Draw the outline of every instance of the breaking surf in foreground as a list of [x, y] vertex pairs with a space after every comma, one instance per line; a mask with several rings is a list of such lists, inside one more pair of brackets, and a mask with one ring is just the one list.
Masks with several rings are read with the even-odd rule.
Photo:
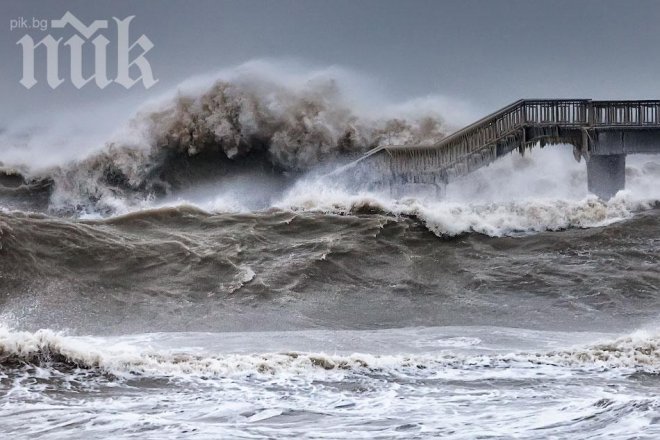
[[[519, 438], [570, 437], [577, 432], [589, 432], [592, 438], [611, 438], [642, 429], [650, 438], [660, 433], [657, 417], [660, 397], [657, 392], [660, 355], [657, 335], [641, 332], [618, 338], [611, 335], [532, 331], [511, 328], [452, 327], [367, 331], [326, 331], [214, 334], [203, 333], [143, 334], [112, 338], [72, 337], [41, 330], [35, 333], [2, 331], [0, 339], [1, 384], [6, 391], [0, 411], [5, 430], [16, 435], [49, 437], [65, 430], [79, 429], [86, 437], [140, 438], [184, 437], [203, 438], [320, 437], [365, 438], [402, 438], [435, 437], [463, 438], [513, 436]], [[256, 341], [269, 352], [250, 353], [245, 347]], [[583, 345], [563, 349], [581, 339]]]

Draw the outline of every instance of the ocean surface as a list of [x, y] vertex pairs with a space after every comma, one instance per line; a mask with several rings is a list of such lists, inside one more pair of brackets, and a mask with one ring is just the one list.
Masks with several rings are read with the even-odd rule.
[[[270, 107], [243, 98], [233, 107], [216, 95], [229, 93], [221, 86], [210, 94], [141, 116], [157, 134], [150, 148], [116, 142], [76, 159], [39, 165], [6, 153], [0, 175], [0, 433], [2, 438], [93, 439], [417, 438], [481, 439], [658, 439], [660, 429], [660, 157], [628, 156], [626, 189], [607, 202], [586, 193], [586, 164], [576, 162], [568, 145], [516, 153], [448, 185], [444, 198], [413, 189], [404, 194], [370, 189], [331, 173], [342, 160], [360, 153], [356, 139], [378, 140], [383, 127], [408, 140], [441, 136], [443, 131], [428, 121], [367, 126], [298, 93]], [[281, 109], [316, 113], [317, 120], [270, 114], [263, 107]], [[350, 122], [352, 136], [336, 128]]]

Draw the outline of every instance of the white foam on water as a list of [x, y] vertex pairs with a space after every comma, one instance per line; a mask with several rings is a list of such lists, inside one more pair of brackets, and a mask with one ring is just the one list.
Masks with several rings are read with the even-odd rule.
[[[134, 335], [131, 343], [122, 338], [110, 339], [70, 336], [50, 330], [40, 330], [36, 332], [12, 331], [2, 327], [0, 331], [0, 359], [4, 362], [14, 361], [38, 365], [61, 364], [78, 368], [99, 369], [120, 376], [135, 374], [142, 376], [195, 376], [243, 374], [302, 374], [324, 370], [338, 372], [357, 371], [367, 373], [376, 371], [380, 373], [411, 371], [414, 377], [416, 370], [433, 369], [436, 373], [443, 369], [476, 366], [504, 367], [523, 364], [582, 369], [614, 370], [618, 369], [655, 372], [660, 368], [660, 335], [640, 331], [604, 342], [595, 343], [583, 347], [537, 352], [520, 351], [506, 352], [500, 348], [496, 353], [471, 353], [472, 348], [484, 349], [481, 338], [471, 337], [453, 337], [431, 340], [432, 344], [418, 346], [418, 353], [390, 354], [304, 352], [295, 351], [252, 354], [238, 353], [211, 354], [205, 351], [186, 352], [184, 348], [161, 350], [149, 348], [153, 338], [148, 335]], [[463, 353], [456, 352], [456, 348], [467, 350]], [[246, 280], [250, 276], [246, 268]]]
[[[650, 423], [660, 405], [653, 378], [660, 367], [660, 338], [655, 332], [638, 332], [572, 348], [546, 350], [572, 340], [609, 338], [601, 336], [491, 328], [403, 329], [368, 333], [344, 332], [337, 339], [348, 341], [364, 338], [364, 343], [373, 345], [373, 338], [399, 338], [405, 347], [405, 339], [417, 336], [426, 342], [416, 352], [393, 354], [294, 352], [259, 353], [218, 351], [226, 337], [230, 347], [252, 339], [268, 344], [268, 335], [192, 334], [146, 334], [115, 338], [73, 337], [43, 329], [34, 333], [0, 330], [0, 358], [5, 366], [0, 375], [5, 392], [0, 411], [7, 433], [55, 438], [74, 428], [79, 435], [127, 438], [137, 433], [144, 438], [210, 438], [329, 437], [362, 438], [376, 435], [384, 438], [443, 437], [460, 439], [497, 435], [533, 438], [540, 436], [570, 437], [574, 432], [589, 432], [593, 438], [626, 438], [632, 428], [651, 436], [657, 429]], [[540, 351], [510, 351], [516, 334], [523, 344], [544, 346]], [[651, 374], [648, 387], [630, 375]], [[276, 346], [293, 335], [280, 334], [271, 339]], [[319, 341], [328, 335], [312, 333], [306, 337]], [[27, 363], [7, 364], [12, 356]], [[185, 343], [189, 348], [167, 348]], [[451, 336], [463, 331], [467, 336]]]
[[351, 191], [340, 182], [311, 178], [302, 181], [286, 194], [275, 206], [286, 209], [346, 215], [352, 213], [374, 210], [392, 214], [419, 218], [434, 234], [451, 236], [467, 232], [474, 232], [495, 236], [567, 229], [600, 227], [631, 218], [635, 213], [652, 208], [660, 199], [660, 175], [658, 161], [652, 155], [629, 159], [627, 188], [607, 202], [587, 193], [585, 164], [575, 162], [567, 147], [539, 150], [524, 158], [512, 154], [488, 167], [450, 184], [444, 197], [419, 192], [410, 196], [394, 197], [388, 192]]

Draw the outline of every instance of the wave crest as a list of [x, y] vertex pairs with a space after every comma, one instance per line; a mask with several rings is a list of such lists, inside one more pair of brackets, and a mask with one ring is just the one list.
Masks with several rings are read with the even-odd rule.
[[78, 338], [68, 337], [50, 330], [40, 330], [36, 332], [15, 332], [4, 329], [0, 331], [0, 365], [6, 368], [31, 367], [53, 368], [59, 371], [70, 371], [76, 369], [94, 369], [117, 377], [136, 376], [159, 377], [163, 376], [186, 377], [267, 374], [302, 374], [312, 371], [347, 371], [386, 374], [416, 374], [421, 371], [432, 373], [450, 369], [506, 368], [534, 365], [556, 366], [582, 370], [621, 370], [625, 374], [635, 372], [660, 373], [660, 336], [638, 332], [614, 340], [574, 349], [550, 352], [500, 354], [496, 355], [474, 354], [456, 354], [445, 351], [435, 354], [395, 355], [374, 355], [366, 354], [336, 355], [297, 352], [285, 353], [207, 355], [175, 352], [149, 351], [130, 345], [91, 344]]

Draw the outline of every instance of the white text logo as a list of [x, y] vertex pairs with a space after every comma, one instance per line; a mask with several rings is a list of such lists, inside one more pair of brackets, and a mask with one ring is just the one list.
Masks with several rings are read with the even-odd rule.
[[[66, 80], [60, 77], [59, 55], [62, 46], [68, 47], [70, 58], [70, 81], [78, 89], [93, 81], [101, 90], [114, 82], [128, 89], [140, 81], [147, 90], [157, 83], [148, 60], [144, 56], [155, 46], [147, 36], [142, 35], [131, 44], [129, 38], [129, 27], [134, 15], [121, 20], [113, 16], [116, 27], [117, 64], [116, 69], [116, 76], [113, 80], [108, 78], [107, 65], [108, 47], [111, 41], [102, 34], [96, 35], [99, 30], [108, 29], [108, 20], [96, 20], [87, 27], [71, 13], [67, 12], [60, 20], [51, 20], [50, 26], [54, 29], [64, 29], [69, 25], [78, 32], [69, 38], [61, 45], [62, 37], [56, 39], [50, 34], [37, 42], [29, 35], [24, 36], [16, 43], [22, 47], [23, 65], [21, 84], [29, 90], [38, 82], [35, 76], [35, 54], [39, 48], [45, 49], [46, 61], [46, 81], [53, 90]], [[83, 70], [83, 48], [88, 41], [93, 47], [94, 60], [93, 73], [85, 77]], [[21, 18], [10, 22], [11, 30], [29, 27], [27, 20]], [[140, 71], [138, 76], [130, 77], [131, 66]], [[45, 31], [44, 20], [39, 20], [37, 29]], [[131, 60], [130, 55], [139, 49], [139, 54]]]

